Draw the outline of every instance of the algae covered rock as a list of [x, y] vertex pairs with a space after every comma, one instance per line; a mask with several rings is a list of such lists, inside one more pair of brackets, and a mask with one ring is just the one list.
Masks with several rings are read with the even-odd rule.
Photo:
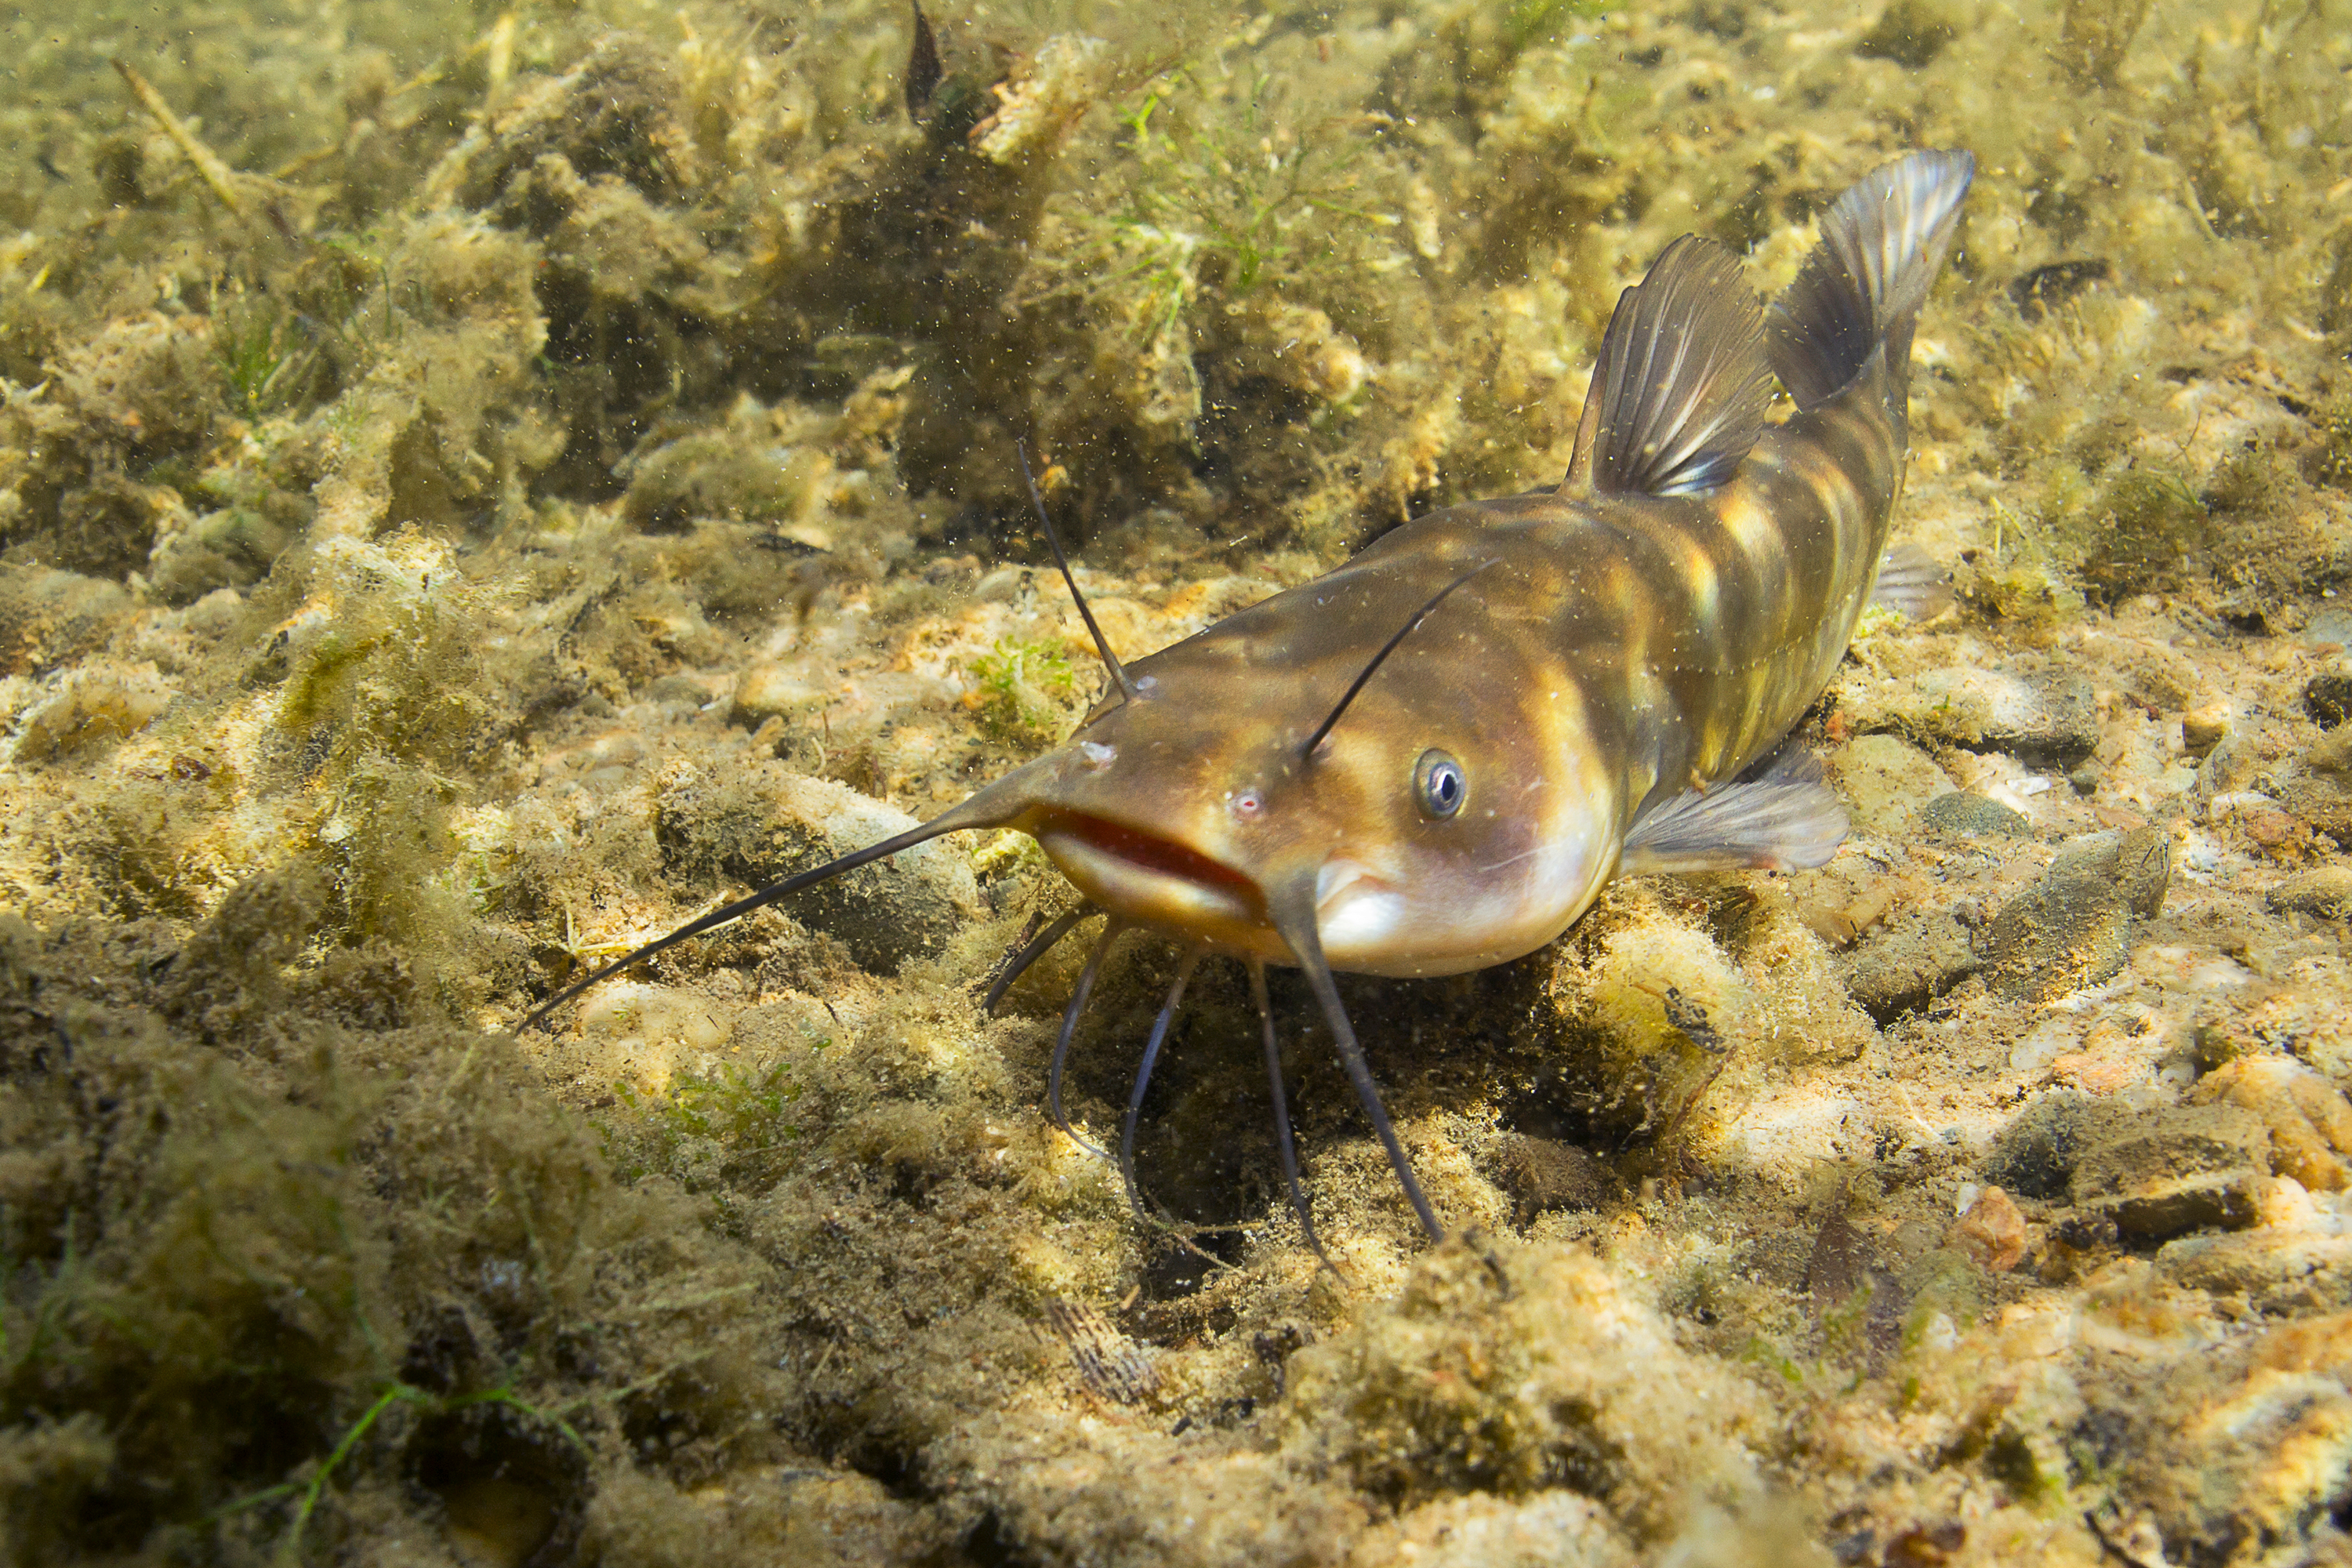
[[[1710, 935], [1645, 913], [1598, 938], [1597, 950], [1587, 962], [1563, 961], [1554, 968], [1552, 1006], [1590, 1056], [1582, 1066], [1592, 1114], [1623, 1133], [1651, 1133], [1683, 1125], [1720, 1079], [1729, 1053], [1743, 1045], [1753, 1049], [1764, 1026], [1752, 981]], [[1727, 1092], [1709, 1102], [1717, 1114], [1733, 1103]]]
[[41, 762], [139, 731], [166, 710], [171, 698], [171, 687], [151, 665], [125, 668], [93, 661], [57, 682], [54, 689], [26, 710], [19, 721], [12, 752], [17, 762]]
[[2061, 1089], [2037, 1098], [2001, 1129], [1980, 1166], [1988, 1181], [2021, 1195], [2045, 1200], [2064, 1196], [2084, 1152], [2104, 1135], [2121, 1114], [2120, 1107], [2089, 1099], [2072, 1089]]
[[2033, 765], [2067, 768], [2091, 753], [2098, 742], [2096, 700], [2091, 684], [2078, 673], [2058, 668], [2027, 672], [1969, 668], [1927, 671], [1889, 689], [1871, 689], [1849, 700], [1853, 723], [1866, 731], [1893, 731], [1972, 751], [2009, 752]]
[[1521, 1133], [1506, 1133], [1497, 1139], [1486, 1156], [1496, 1182], [1514, 1201], [1514, 1222], [1524, 1226], [1540, 1215], [1558, 1209], [1598, 1209], [1622, 1194], [1622, 1184], [1608, 1168], [1590, 1152], [1572, 1144]]
[[1465, 1489], [1520, 1497], [1564, 1488], [1605, 1504], [1617, 1529], [1638, 1542], [1673, 1528], [1650, 1502], [1661, 1487], [1693, 1488], [1728, 1505], [1756, 1504], [1763, 1489], [1749, 1440], [1759, 1433], [1751, 1391], [1677, 1349], [1667, 1322], [1621, 1289], [1590, 1257], [1559, 1246], [1455, 1245], [1420, 1261], [1395, 1300], [1364, 1315], [1352, 1329], [1291, 1357], [1285, 1447], [1301, 1460], [1338, 1468], [1373, 1494], [1409, 1503]]
[[2247, 1058], [2229, 1063], [2200, 1082], [2191, 1098], [2196, 1104], [2230, 1104], [2250, 1110], [2260, 1117], [2270, 1133], [2272, 1167], [2312, 1192], [2340, 1191], [2352, 1184], [2352, 1105], [2325, 1077], [2289, 1058]]
[[[690, 876], [719, 875], [751, 885], [765, 885], [917, 826], [915, 819], [832, 781], [804, 777], [771, 760], [723, 776], [685, 763], [674, 766], [661, 778], [656, 831], [669, 865]], [[977, 889], [969, 861], [952, 847], [935, 840], [836, 879], [793, 901], [793, 916], [845, 942], [857, 963], [879, 973], [895, 973], [908, 960], [936, 952], [979, 906]]]
[[110, 626], [133, 609], [131, 598], [120, 585], [69, 572], [37, 567], [0, 566], [0, 675], [14, 675], [46, 669], [94, 650], [101, 645]]
[[1898, 834], [1908, 826], [1913, 814], [1951, 790], [1951, 780], [1928, 756], [1895, 735], [1861, 735], [1825, 759], [1843, 799], [1849, 804], [1855, 826], [1863, 831], [1885, 835]]
[[2160, 1238], [2191, 1229], [2245, 1226], [2255, 1223], [2268, 1171], [2269, 1131], [2259, 1117], [2236, 1106], [2219, 1104], [2161, 1110], [2119, 1124], [2084, 1150], [2072, 1174], [2071, 1194], [2076, 1205], [2107, 1214], [2128, 1237]]
[[2352, 669], [2328, 668], [2315, 674], [2305, 682], [2303, 694], [2303, 705], [2307, 714], [2324, 729], [2333, 730], [2352, 716]]
[[2325, 867], [2290, 876], [2273, 888], [2266, 897], [2270, 907], [2282, 912], [2302, 913], [2333, 921], [2352, 920], [2352, 868]]
[[1948, 992], [1982, 966], [1969, 932], [1948, 910], [1914, 910], [1862, 942], [1839, 965], [1847, 989], [1856, 1004], [1882, 1025], [1921, 1007]]
[[2149, 826], [2121, 834], [2094, 835], [2063, 847], [2042, 879], [2000, 909], [1987, 933], [1986, 956], [1993, 985], [2007, 995], [2042, 1000], [2104, 980], [2117, 973], [2128, 959], [2135, 921], [2153, 916], [2160, 909], [2170, 877], [2171, 842], [2165, 831]]
[[2017, 838], [2032, 837], [2032, 824], [2021, 814], [1997, 801], [1972, 793], [1955, 791], [1937, 795], [1919, 809], [1919, 820], [1927, 826], [1950, 833], [1987, 837]]

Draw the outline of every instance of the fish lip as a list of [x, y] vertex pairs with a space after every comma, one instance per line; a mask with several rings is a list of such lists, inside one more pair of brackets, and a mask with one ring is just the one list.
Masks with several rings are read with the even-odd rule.
[[1245, 873], [1153, 830], [1090, 813], [1065, 809], [1055, 812], [1031, 831], [1043, 850], [1091, 900], [1124, 918], [1227, 943], [1260, 946], [1266, 927], [1264, 896], [1258, 883]]

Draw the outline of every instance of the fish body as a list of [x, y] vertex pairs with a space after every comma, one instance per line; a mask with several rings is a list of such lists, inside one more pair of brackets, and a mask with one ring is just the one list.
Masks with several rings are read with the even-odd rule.
[[[1015, 819], [1093, 902], [1127, 920], [1274, 963], [1294, 958], [1264, 901], [1267, 887], [1311, 875], [1322, 952], [1336, 969], [1399, 976], [1455, 973], [1517, 957], [1559, 936], [1619, 870], [1817, 865], [1834, 850], [1845, 824], [1826, 787], [1790, 773], [1742, 784], [1740, 775], [1771, 752], [1828, 682], [1874, 588], [1903, 471], [1910, 321], [1926, 282], [1914, 275], [1893, 319], [1843, 346], [1862, 362], [1842, 375], [1789, 300], [1775, 338], [1726, 251], [1685, 239], [1621, 304], [1597, 376], [1576, 469], [1559, 489], [1457, 506], [1402, 525], [1330, 574], [1276, 595], [1129, 667], [1139, 694], [1100, 703], [1026, 792], [1035, 805]], [[1841, 204], [1864, 238], [1893, 205], [1910, 274], [1933, 273], [1971, 166], [1964, 154], [1919, 154], [1876, 175]], [[1303, 743], [1373, 650], [1441, 586], [1475, 571], [1390, 657], [1310, 756]], [[1412, 786], [1433, 752], [1456, 765], [1462, 795], [1441, 816]], [[1801, 393], [1793, 417], [1764, 424], [1768, 363]], [[1849, 270], [1831, 244], [1821, 269]]]
[[[1030, 833], [1107, 925], [1066, 1012], [1048, 1089], [1057, 1123], [1061, 1064], [1108, 947], [1126, 930], [1159, 931], [1183, 946], [1176, 980], [1145, 1047], [1123, 1129], [1120, 1159], [1139, 1212], [1130, 1158], [1144, 1088], [1197, 961], [1211, 953], [1243, 961], [1260, 1009], [1285, 1175], [1310, 1244], [1262, 969], [1269, 962], [1303, 970], [1362, 1105], [1425, 1229], [1444, 1234], [1390, 1123], [1331, 976], [1335, 969], [1401, 976], [1455, 973], [1520, 957], [1560, 935], [1617, 873], [1820, 865], [1834, 853], [1847, 823], [1817, 767], [1783, 742], [1832, 675], [1882, 576], [1907, 439], [1908, 362], [1915, 321], [1948, 246], [1974, 164], [1966, 153], [1916, 153], [1869, 174], [1823, 213], [1820, 243], [1768, 312], [1722, 247], [1677, 239], [1620, 302], [1601, 345], [1569, 477], [1555, 489], [1457, 506], [1400, 526], [1339, 567], [1123, 668], [1087, 612], [1114, 682], [1066, 743], [910, 832], [768, 886], [623, 958], [542, 1005], [527, 1026], [604, 974], [825, 879], [950, 830], [996, 826]], [[1073, 912], [1024, 949], [993, 994], [1081, 918]], [[1797, 405], [1785, 422], [1766, 420], [1776, 377]]]

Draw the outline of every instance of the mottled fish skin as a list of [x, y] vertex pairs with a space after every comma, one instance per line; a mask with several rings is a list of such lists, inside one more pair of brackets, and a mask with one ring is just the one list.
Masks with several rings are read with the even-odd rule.
[[[1720, 391], [1734, 451], [1685, 466], [1717, 482], [1684, 494], [1606, 489], [1588, 471], [1554, 490], [1457, 506], [1402, 525], [1328, 575], [1279, 595], [1129, 667], [1143, 695], [1106, 700], [1024, 791], [1029, 804], [1016, 819], [1084, 892], [1112, 913], [1238, 954], [1294, 961], [1264, 909], [1263, 889], [1312, 873], [1324, 952], [1335, 969], [1404, 976], [1461, 973], [1520, 955], [1555, 938], [1589, 908], [1649, 814], [1680, 795], [1723, 786], [1774, 749], [1828, 682], [1871, 595], [1899, 489], [1907, 435], [1907, 363], [1912, 319], [1937, 265], [1972, 165], [1964, 154], [1921, 153], [1882, 171], [1846, 199], [1910, 196], [1930, 204], [1895, 321], [1869, 325], [1859, 368], [1845, 375], [1792, 357], [1822, 350], [1781, 320], [1768, 350], [1760, 311], [1735, 299], [1715, 324], [1726, 361], [1769, 353], [1784, 382], [1819, 396], [1779, 426], [1761, 426], [1760, 368], [1727, 363]], [[1297, 750], [1377, 647], [1451, 578], [1491, 563], [1427, 618], [1372, 679], [1311, 762]], [[1433, 747], [1462, 762], [1469, 794], [1458, 816], [1433, 821], [1411, 789], [1416, 759]], [[1745, 844], [1675, 864], [1818, 864], [1836, 844], [1834, 831], [1782, 853]], [[1776, 310], [1787, 315], [1808, 283], [1867, 270], [1826, 246]], [[1677, 279], [1723, 283], [1729, 258], [1688, 240]], [[1624, 454], [1615, 468], [1638, 472], [1648, 447]]]

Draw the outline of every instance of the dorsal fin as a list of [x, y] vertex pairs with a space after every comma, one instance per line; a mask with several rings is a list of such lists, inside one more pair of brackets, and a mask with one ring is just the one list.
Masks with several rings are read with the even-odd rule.
[[1564, 490], [1586, 486], [1594, 493], [1686, 494], [1712, 489], [1727, 480], [1760, 435], [1770, 393], [1760, 308], [1738, 258], [1721, 245], [1685, 235], [1667, 247], [1641, 284], [1624, 290], [1602, 341]]
[[1834, 202], [1820, 221], [1820, 240], [1788, 289], [1770, 306], [1769, 323], [1771, 367], [1802, 410], [1820, 406], [1853, 382], [1883, 347], [1898, 388], [1906, 386], [1916, 316], [1943, 263], [1974, 168], [1974, 158], [1964, 151], [1913, 153], [1866, 175]]

